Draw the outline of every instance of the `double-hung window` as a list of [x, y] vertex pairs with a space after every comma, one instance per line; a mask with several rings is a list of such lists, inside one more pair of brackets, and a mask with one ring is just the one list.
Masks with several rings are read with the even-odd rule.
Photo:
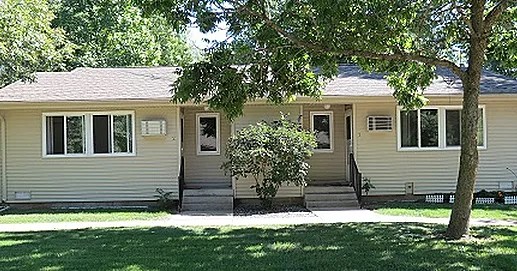
[[[458, 148], [461, 143], [461, 108], [446, 106], [441, 107], [434, 107], [424, 108], [416, 110], [406, 111], [399, 109], [398, 114], [398, 141], [399, 149], [403, 150], [420, 149], [450, 149]], [[484, 108], [480, 106], [479, 111], [478, 142], [478, 147], [485, 147], [486, 133], [485, 125]]]
[[325, 152], [325, 151], [329, 152], [333, 151], [333, 112], [310, 112], [311, 124], [311, 130], [314, 134], [316, 138], [317, 145], [314, 151]]
[[108, 155], [117, 155], [134, 154], [134, 114], [131, 112], [111, 112], [109, 113], [56, 113], [44, 114], [43, 128], [44, 156], [71, 156]]
[[196, 115], [197, 150], [197, 155], [220, 155], [220, 122], [218, 113], [201, 113]]

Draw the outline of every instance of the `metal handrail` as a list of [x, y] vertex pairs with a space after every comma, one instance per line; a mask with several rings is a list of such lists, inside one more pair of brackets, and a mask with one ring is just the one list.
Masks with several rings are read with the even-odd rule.
[[360, 205], [362, 201], [362, 173], [360, 172], [355, 159], [353, 153], [350, 153], [350, 161], [349, 165], [350, 165], [349, 175], [351, 184], [355, 192], [358, 201]]

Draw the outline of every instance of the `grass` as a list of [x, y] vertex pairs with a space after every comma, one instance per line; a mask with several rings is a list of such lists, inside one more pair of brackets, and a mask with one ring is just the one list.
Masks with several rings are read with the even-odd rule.
[[167, 216], [168, 212], [156, 211], [122, 209], [103, 209], [81, 210], [50, 210], [10, 210], [0, 213], [0, 224], [31, 223], [42, 223], [65, 222], [100, 222], [117, 221], [140, 220], [150, 220], [163, 218]]
[[[377, 212], [384, 215], [403, 216], [410, 216], [427, 217], [438, 218], [449, 217], [450, 215], [452, 205], [448, 204], [436, 204], [414, 203], [390, 203], [372, 207]], [[512, 220], [517, 221], [517, 206], [507, 205], [473, 205], [472, 218], [484, 219], [507, 220]]]
[[286, 227], [244, 228], [141, 228], [105, 229], [26, 233], [0, 233], [0, 269], [4, 271], [23, 270], [300, 270], [513, 270], [517, 264], [517, 227], [499, 228], [475, 228], [472, 232], [475, 237], [468, 240], [449, 242], [437, 237], [446, 229], [441, 225], [403, 224], [378, 224], [359, 223], [355, 224], [305, 225]]

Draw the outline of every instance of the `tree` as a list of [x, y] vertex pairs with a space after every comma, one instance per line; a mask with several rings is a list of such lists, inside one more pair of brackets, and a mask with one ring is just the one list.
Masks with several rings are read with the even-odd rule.
[[65, 69], [64, 63], [72, 56], [73, 46], [67, 40], [62, 29], [52, 27], [51, 24], [54, 16], [48, 6], [46, 1], [32, 0], [4, 0], [0, 2], [0, 88], [19, 79], [31, 79], [31, 76], [35, 71], [44, 70], [52, 71]]
[[517, 37], [517, 8], [515, 8], [502, 15], [500, 24], [495, 25], [493, 31], [495, 34], [492, 35], [487, 52], [487, 67], [497, 72], [517, 79], [517, 39], [514, 37]]
[[272, 122], [262, 122], [244, 128], [231, 137], [227, 145], [225, 155], [228, 160], [222, 167], [233, 176], [237, 178], [252, 176], [256, 184], [252, 186], [266, 208], [271, 208], [272, 200], [276, 195], [281, 185], [288, 184], [293, 184], [298, 186], [305, 185], [310, 165], [305, 161], [311, 156], [316, 145], [315, 136], [309, 132], [302, 129], [300, 124], [287, 120], [284, 115], [280, 120]]
[[178, 65], [184, 65], [193, 61], [190, 49], [182, 33], [185, 23], [181, 21], [172, 22], [160, 14], [153, 14], [145, 12], [142, 1], [134, 0], [51, 0], [57, 17], [53, 22], [55, 26], [65, 30], [69, 39], [76, 45], [75, 58], [68, 64], [72, 67], [80, 66], [99, 67]]
[[[447, 232], [449, 238], [458, 239], [467, 233], [478, 163], [477, 133], [480, 80], [487, 53], [496, 47], [493, 42], [515, 42], [516, 36], [498, 37], [503, 31], [493, 31], [508, 26], [500, 22], [502, 17], [510, 13], [515, 14], [516, 0], [485, 1], [407, 0], [288, 0], [284, 1], [236, 0], [206, 0], [189, 2], [184, 9], [193, 13], [208, 31], [219, 21], [227, 22], [231, 39], [217, 45], [208, 52], [207, 60], [187, 67], [174, 87], [174, 101], [179, 102], [190, 100], [208, 103], [212, 108], [225, 110], [231, 118], [240, 115], [244, 102], [261, 97], [276, 103], [291, 101], [295, 95], [318, 96], [322, 80], [331, 78], [337, 74], [337, 63], [344, 61], [355, 61], [365, 70], [384, 72], [399, 104], [409, 109], [424, 106], [427, 101], [423, 95], [425, 89], [436, 76], [434, 70], [438, 67], [448, 69], [463, 83], [463, 107], [461, 118], [461, 149], [459, 171], [456, 191], [457, 199], [454, 204]], [[467, 60], [464, 67], [455, 58], [458, 50], [465, 52]], [[515, 16], [508, 19], [514, 22]]]

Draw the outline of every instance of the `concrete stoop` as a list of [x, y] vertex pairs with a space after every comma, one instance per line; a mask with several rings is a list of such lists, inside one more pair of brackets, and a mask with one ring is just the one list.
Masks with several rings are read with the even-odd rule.
[[359, 209], [359, 204], [355, 192], [353, 188], [348, 186], [307, 186], [305, 189], [305, 204], [306, 208], [312, 211], [342, 210], [348, 210]]
[[233, 212], [233, 192], [231, 188], [218, 188], [204, 187], [197, 189], [185, 189], [183, 192], [182, 211], [192, 212], [196, 213], [229, 213]]

